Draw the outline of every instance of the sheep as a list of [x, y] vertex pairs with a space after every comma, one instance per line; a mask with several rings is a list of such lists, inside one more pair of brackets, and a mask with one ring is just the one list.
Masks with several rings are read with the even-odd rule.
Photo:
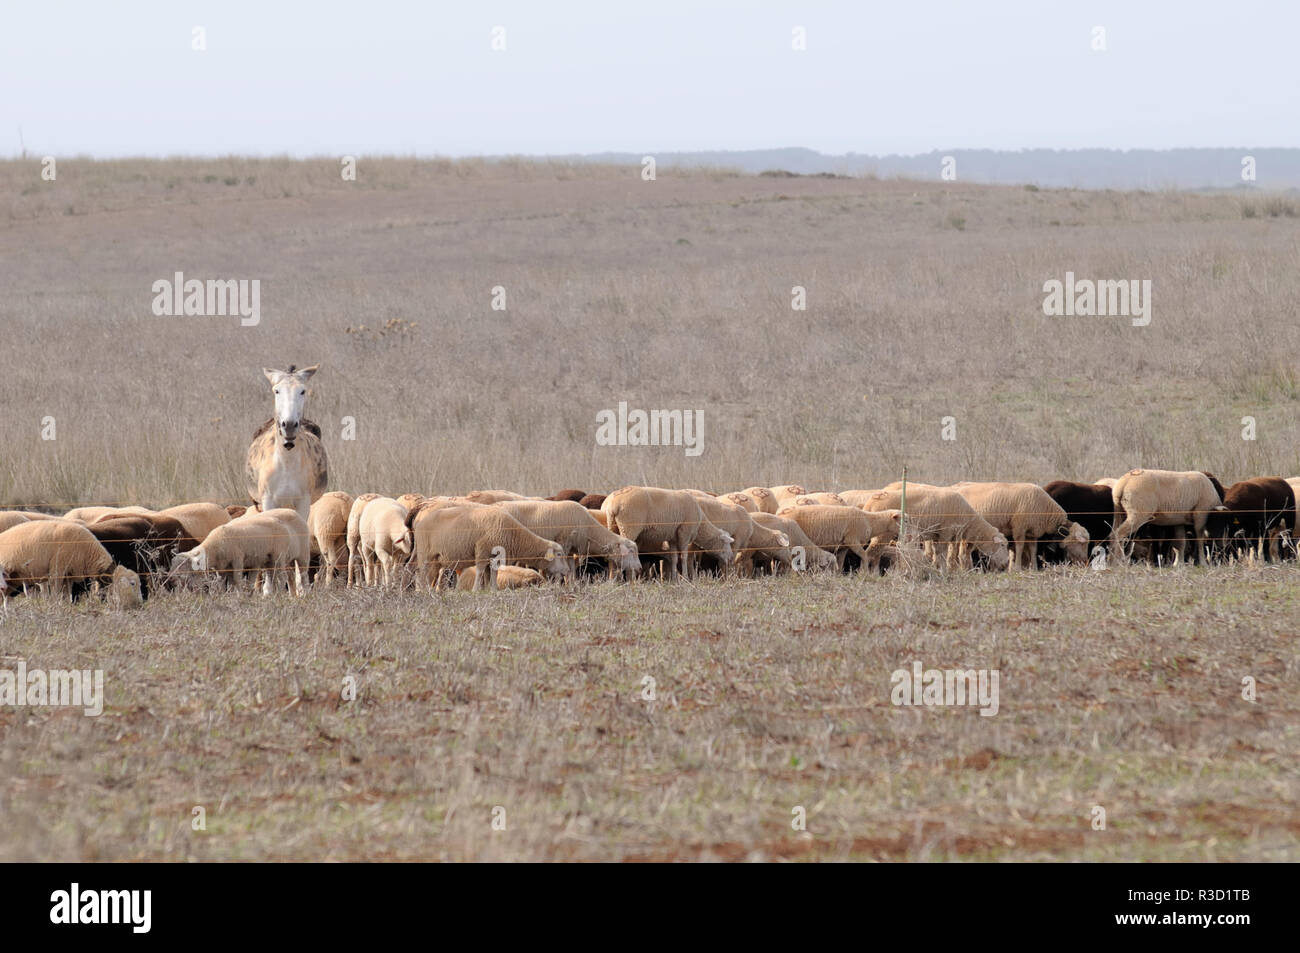
[[588, 510], [575, 501], [503, 501], [494, 505], [508, 512], [532, 533], [560, 544], [566, 553], [584, 561], [590, 557], [603, 557], [608, 565], [611, 578], [618, 575], [628, 579], [635, 577], [640, 571], [641, 566], [636, 544], [610, 531]]
[[268, 594], [273, 585], [283, 580], [284, 576], [289, 576], [289, 590], [301, 596], [303, 581], [310, 565], [311, 535], [306, 518], [302, 516], [296, 508], [279, 507], [258, 514], [280, 522], [288, 534], [289, 544], [288, 554], [282, 575], [280, 568], [272, 566], [269, 572], [264, 573], [264, 594]]
[[854, 507], [813, 503], [784, 506], [777, 515], [794, 521], [817, 546], [835, 555], [838, 567], [842, 570], [849, 552], [857, 556], [866, 571], [876, 571], [879, 551], [898, 537], [898, 514], [896, 510], [870, 512]]
[[351, 589], [354, 585], [355, 573], [360, 555], [360, 522], [363, 510], [368, 503], [381, 497], [376, 493], [364, 493], [354, 498], [348, 517], [346, 535], [346, 542], [348, 553], [347, 579], [346, 586]]
[[97, 584], [124, 608], [139, 607], [143, 602], [138, 575], [126, 567], [115, 564], [109, 553], [85, 526], [71, 520], [28, 520], [0, 533], [0, 594], [23, 592], [29, 587], [38, 585], [50, 592], [67, 592], [75, 602]]
[[1122, 476], [1111, 490], [1117, 521], [1121, 513], [1125, 516], [1114, 528], [1111, 538], [1112, 556], [1121, 554], [1128, 539], [1144, 524], [1153, 523], [1159, 526], [1191, 526], [1194, 540], [1193, 559], [1198, 566], [1206, 557], [1203, 548], [1206, 524], [1211, 513], [1225, 511], [1222, 489], [1212, 475], [1197, 471], [1176, 471], [1135, 469]]
[[443, 569], [458, 569], [473, 564], [478, 571], [474, 584], [476, 589], [496, 587], [496, 569], [501, 563], [530, 564], [549, 578], [562, 581], [572, 576], [572, 567], [559, 544], [538, 536], [527, 529], [508, 513], [496, 506], [451, 505], [424, 511], [414, 523], [414, 542], [420, 573], [431, 588], [443, 589]]
[[1087, 563], [1089, 537], [1085, 528], [1070, 520], [1068, 514], [1043, 488], [1031, 483], [989, 482], [985, 483], [963, 482], [953, 486], [989, 524], [1004, 535], [1015, 547], [1013, 567], [1036, 568], [1038, 539], [1052, 537], [1062, 542], [1068, 559], [1077, 564]]
[[[498, 568], [496, 574], [496, 588], [502, 589], [524, 588], [543, 584], [545, 580], [541, 573], [531, 568], [507, 565]], [[472, 590], [476, 587], [477, 567], [472, 565], [461, 570], [458, 574], [456, 589], [462, 591]]]
[[566, 501], [579, 502], [589, 494], [585, 491], [573, 489], [564, 489], [545, 499], [552, 501]]
[[792, 548], [792, 565], [798, 561], [798, 555], [794, 550], [802, 548], [802, 569], [809, 571], [833, 569], [837, 567], [837, 560], [834, 554], [821, 548], [808, 536], [797, 522], [789, 518], [763, 512], [751, 513], [751, 518], [756, 524], [785, 535]]
[[689, 548], [692, 541], [724, 563], [734, 560], [731, 536], [709, 523], [694, 496], [687, 491], [641, 486], [623, 487], [608, 496], [602, 507], [610, 530], [635, 542], [640, 553], [651, 558], [665, 557], [665, 577], [671, 579], [689, 575]]
[[155, 512], [147, 508], [139, 506], [116, 507], [110, 506], [86, 506], [74, 508], [63, 514], [63, 518], [88, 524], [108, 515], [140, 515]]
[[364, 581], [367, 586], [381, 584], [375, 565], [376, 558], [382, 573], [382, 588], [391, 588], [394, 563], [409, 557], [412, 551], [410, 531], [406, 527], [407, 508], [395, 500], [380, 498], [368, 503], [363, 510], [359, 525], [359, 531]]
[[798, 484], [791, 484], [787, 485], [768, 487], [777, 508], [774, 512], [779, 512], [780, 508], [790, 504], [794, 498], [807, 495], [808, 491]]
[[1257, 477], [1235, 483], [1225, 490], [1222, 501], [1227, 510], [1212, 512], [1207, 521], [1207, 531], [1217, 555], [1225, 555], [1230, 551], [1255, 549], [1260, 558], [1267, 562], [1272, 555], [1280, 558], [1279, 537], [1291, 540], [1295, 532], [1296, 512], [1295, 492], [1290, 484], [1278, 477]]
[[744, 492], [737, 491], [723, 494], [721, 498], [741, 506], [748, 512], [753, 513], [762, 511], [752, 496]]
[[606, 498], [606, 494], [588, 494], [579, 501], [579, 504], [590, 510], [600, 510]]
[[16, 525], [30, 521], [29, 516], [19, 511], [0, 511], [0, 533]]
[[[906, 488], [906, 512], [903, 517], [903, 531], [910, 537], [935, 544], [935, 562], [941, 568], [953, 569], [959, 565], [959, 552], [962, 542], [972, 546], [988, 560], [990, 567], [999, 571], [1007, 568], [1010, 561], [1007, 538], [979, 515], [960, 493], [953, 489], [909, 482]], [[875, 493], [860, 507], [867, 512], [901, 509], [903, 491], [893, 485]]]
[[[848, 505], [860, 508], [879, 490], [863, 489], [847, 490], [838, 491], [837, 495]], [[909, 483], [909, 488], [915, 484]], [[895, 484], [896, 488], [900, 484]]]
[[[722, 498], [716, 498], [699, 490], [691, 490], [707, 520], [731, 536], [734, 556], [730, 566], [743, 575], [753, 575], [755, 555], [777, 561], [788, 570], [792, 564], [788, 537], [755, 523], [746, 509], [741, 505]], [[699, 555], [697, 551], [693, 555], [693, 566], [698, 565]], [[724, 564], [724, 572], [728, 567]]]
[[88, 529], [108, 552], [115, 562], [135, 572], [139, 576], [141, 600], [148, 599], [150, 582], [154, 573], [166, 570], [176, 552], [189, 549], [199, 543], [185, 531], [181, 523], [174, 519], [155, 514], [150, 516], [134, 515], [121, 515], [99, 520], [90, 524]]
[[347, 532], [348, 520], [354, 500], [347, 492], [332, 491], [323, 494], [320, 498], [311, 504], [308, 523], [314, 547], [320, 554], [320, 565], [315, 578], [316, 582], [320, 582], [323, 576], [325, 588], [329, 588], [347, 549]]
[[[191, 574], [215, 572], [226, 588], [243, 586], [246, 571], [267, 571], [262, 594], [269, 595], [278, 576], [287, 572], [290, 563], [308, 546], [306, 524], [296, 510], [282, 508], [265, 513], [251, 512], [238, 519], [216, 527], [193, 549], [177, 553], [173, 558], [170, 576], [174, 579], [193, 579]], [[301, 525], [301, 540], [295, 538], [296, 526], [292, 529], [290, 521], [280, 516], [287, 511], [296, 517]]]
[[1088, 484], [1059, 480], [1045, 484], [1044, 490], [1054, 501], [1064, 509], [1069, 519], [1079, 524], [1088, 534], [1091, 541], [1104, 541], [1110, 538], [1115, 524], [1114, 509], [1111, 488], [1100, 484]]
[[802, 505], [815, 504], [845, 506], [851, 505], [844, 498], [835, 492], [816, 492], [797, 496], [787, 501], [786, 505]]
[[428, 498], [423, 495], [416, 493], [406, 493], [395, 498], [397, 502], [407, 509], [408, 513], [416, 508]]
[[184, 528], [187, 534], [201, 543], [212, 530], [231, 521], [232, 516], [225, 508], [213, 503], [200, 502], [176, 505], [159, 511], [158, 515], [165, 516], [178, 520]]
[[483, 504], [491, 504], [507, 500], [525, 500], [529, 497], [510, 491], [500, 490], [475, 490], [459, 498], [465, 501]]
[[740, 491], [753, 500], [759, 511], [775, 515], [779, 507], [776, 499], [771, 490], [766, 487], [753, 486]]

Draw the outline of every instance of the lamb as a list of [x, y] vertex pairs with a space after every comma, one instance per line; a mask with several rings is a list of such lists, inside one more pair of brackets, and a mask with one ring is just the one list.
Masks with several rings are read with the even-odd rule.
[[620, 575], [626, 579], [634, 578], [640, 571], [641, 566], [636, 544], [610, 531], [584, 507], [576, 501], [525, 500], [521, 501], [504, 501], [495, 505], [509, 513], [531, 532], [560, 544], [568, 555], [575, 556], [582, 562], [591, 557], [603, 557], [609, 567], [610, 576]]
[[421, 575], [432, 588], [443, 589], [443, 569], [456, 570], [472, 564], [478, 569], [474, 584], [476, 589], [496, 587], [496, 571], [503, 562], [531, 564], [549, 578], [561, 581], [572, 577], [572, 567], [559, 544], [538, 536], [527, 529], [508, 513], [495, 506], [452, 505], [424, 511], [414, 523], [414, 544]]
[[410, 531], [406, 527], [407, 509], [395, 500], [380, 498], [368, 503], [363, 510], [359, 525], [359, 531], [364, 581], [367, 586], [381, 583], [374, 564], [377, 558], [383, 576], [382, 588], [391, 588], [394, 563], [408, 558], [412, 551]]
[[1116, 525], [1111, 537], [1112, 554], [1122, 554], [1126, 542], [1137, 529], [1150, 522], [1162, 526], [1191, 526], [1194, 540], [1193, 559], [1199, 565], [1206, 557], [1203, 550], [1206, 525], [1211, 513], [1224, 511], [1222, 490], [1211, 475], [1198, 471], [1175, 471], [1135, 469], [1122, 476], [1111, 490], [1117, 520], [1122, 512], [1125, 518]]
[[141, 600], [147, 599], [152, 575], [167, 568], [176, 552], [189, 549], [199, 543], [184, 530], [180, 521], [159, 515], [124, 515], [98, 520], [87, 527], [117, 564], [133, 571], [139, 576]]
[[848, 553], [852, 552], [861, 560], [863, 568], [868, 571], [876, 571], [880, 549], [898, 537], [899, 517], [897, 510], [881, 511], [867, 511], [854, 507], [814, 503], [784, 506], [777, 515], [794, 521], [817, 546], [835, 555], [838, 567], [842, 570]]
[[169, 517], [178, 520], [184, 528], [187, 534], [201, 543], [212, 530], [231, 521], [231, 515], [225, 508], [213, 503], [200, 502], [176, 505], [159, 511], [158, 515]]
[[71, 520], [28, 520], [0, 533], [0, 594], [18, 593], [37, 585], [51, 592], [68, 593], [75, 602], [97, 584], [124, 608], [140, 607], [142, 601], [139, 576], [126, 567], [116, 565], [108, 552], [85, 526]]
[[731, 536], [708, 522], [695, 498], [689, 491], [640, 486], [623, 487], [608, 496], [602, 507], [610, 530], [634, 542], [640, 553], [653, 558], [665, 556], [665, 577], [670, 579], [689, 575], [689, 547], [693, 541], [724, 563], [730, 563], [734, 558]]
[[[1006, 569], [1009, 563], [1008, 539], [976, 512], [960, 493], [953, 489], [909, 482], [906, 489], [906, 512], [903, 518], [904, 531], [909, 537], [935, 544], [936, 565], [951, 569], [958, 567], [961, 544], [973, 545], [995, 571]], [[901, 486], [893, 485], [873, 494], [861, 507], [868, 512], [900, 509], [903, 502]]]
[[[531, 568], [507, 565], [498, 568], [496, 574], [496, 585], [498, 589], [507, 589], [522, 588], [540, 585], [545, 581], [542, 574]], [[477, 571], [476, 566], [468, 566], [459, 572], [456, 586], [457, 590], [466, 591], [476, 589]]]
[[[784, 534], [788, 539], [792, 549], [792, 567], [808, 570], [829, 570], [837, 567], [837, 560], [834, 554], [821, 548], [808, 536], [797, 522], [789, 518], [763, 512], [751, 513], [751, 519], [758, 525], [770, 530]], [[802, 558], [800, 559], [799, 549], [802, 549]], [[803, 566], [795, 565], [802, 560]]]
[[355, 573], [360, 555], [360, 521], [364, 508], [370, 502], [381, 497], [378, 493], [364, 493], [354, 499], [348, 516], [346, 535], [346, 542], [348, 553], [347, 578], [346, 585], [348, 589], [354, 586]]
[[348, 493], [340, 491], [331, 491], [324, 494], [310, 506], [308, 525], [315, 549], [320, 555], [320, 564], [315, 581], [320, 582], [323, 576], [325, 588], [329, 588], [347, 549], [347, 534], [348, 520], [354, 500]]
[[[172, 562], [171, 577], [175, 579], [187, 578], [187, 574], [216, 572], [226, 588], [241, 588], [245, 580], [244, 573], [266, 571], [262, 594], [269, 595], [277, 578], [286, 573], [295, 556], [301, 556], [307, 537], [306, 523], [295, 510], [283, 508], [265, 513], [249, 512], [239, 519], [216, 527], [196, 548], [175, 554]], [[292, 530], [290, 521], [281, 515], [291, 513], [301, 524], [301, 539], [296, 539], [297, 525]]]
[[1077, 564], [1087, 563], [1089, 538], [1086, 529], [1071, 520], [1066, 512], [1043, 488], [1031, 483], [988, 482], [984, 483], [963, 482], [953, 486], [988, 523], [1015, 545], [1014, 568], [1036, 568], [1038, 539], [1051, 537], [1062, 543], [1068, 559]]

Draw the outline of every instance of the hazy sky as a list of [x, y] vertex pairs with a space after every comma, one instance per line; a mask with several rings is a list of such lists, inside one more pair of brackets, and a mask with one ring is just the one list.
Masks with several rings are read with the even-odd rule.
[[[1294, 47], [1300, 32], [1300, 0], [1232, 4], [1197, 0], [876, 2], [750, 2], [585, 0], [362, 2], [55, 0], [0, 0], [0, 156], [19, 153], [19, 127], [29, 154], [432, 154], [629, 152], [806, 146], [826, 152], [915, 153], [938, 148], [1300, 146], [1300, 72]], [[807, 50], [792, 51], [792, 29], [806, 29]], [[504, 26], [506, 51], [492, 51], [492, 29]], [[1105, 27], [1106, 52], [1091, 50], [1097, 26]], [[192, 49], [195, 26], [206, 30], [206, 51]]]

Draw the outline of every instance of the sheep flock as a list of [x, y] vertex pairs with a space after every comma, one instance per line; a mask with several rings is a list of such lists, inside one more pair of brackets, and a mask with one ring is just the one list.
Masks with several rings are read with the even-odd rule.
[[947, 486], [902, 481], [877, 489], [811, 491], [794, 484], [719, 492], [631, 485], [603, 495], [570, 488], [541, 499], [499, 489], [444, 496], [323, 493], [312, 502], [306, 520], [299, 511], [192, 502], [167, 508], [87, 506], [56, 514], [14, 509], [0, 510], [0, 592], [5, 599], [41, 589], [75, 598], [96, 592], [127, 608], [142, 605], [152, 590], [215, 587], [301, 594], [309, 587], [345, 586], [390, 589], [493, 589], [588, 582], [848, 572], [865, 577], [900, 572], [932, 576], [959, 571], [1033, 570], [1056, 564], [1102, 568], [1115, 561], [1145, 561], [1157, 566], [1240, 560], [1279, 561], [1297, 558], [1295, 493], [1300, 478], [1255, 477], [1226, 486], [1206, 472], [1135, 469], [1118, 478], [1086, 483], [963, 482]]

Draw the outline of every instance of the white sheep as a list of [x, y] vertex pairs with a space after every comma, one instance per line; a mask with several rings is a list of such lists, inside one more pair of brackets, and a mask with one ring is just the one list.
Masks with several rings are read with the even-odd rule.
[[411, 534], [406, 525], [408, 509], [394, 499], [380, 498], [371, 501], [364, 507], [359, 524], [359, 533], [364, 582], [367, 586], [381, 584], [375, 565], [377, 559], [382, 575], [382, 588], [390, 588], [393, 581], [393, 568], [395, 563], [407, 561], [412, 551]]
[[67, 520], [35, 520], [23, 522], [0, 533], [0, 593], [21, 592], [36, 584], [52, 592], [67, 592], [74, 601], [97, 585], [114, 595], [123, 607], [135, 607], [142, 604], [139, 576], [131, 570], [115, 565], [109, 553], [83, 524]]

